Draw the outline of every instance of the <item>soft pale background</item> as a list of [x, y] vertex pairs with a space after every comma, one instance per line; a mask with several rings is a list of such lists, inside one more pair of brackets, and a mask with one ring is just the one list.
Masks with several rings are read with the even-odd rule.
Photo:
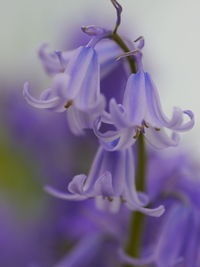
[[[127, 27], [126, 31], [132, 40], [141, 35], [145, 36], [146, 46], [144, 51], [146, 68], [152, 75], [155, 82], [159, 88], [164, 108], [170, 113], [172, 106], [176, 105], [186, 109], [190, 108], [195, 112], [196, 118], [196, 124], [195, 129], [185, 135], [182, 139], [181, 145], [187, 145], [190, 149], [200, 153], [200, 144], [198, 137], [200, 132], [199, 119], [200, 105], [199, 107], [200, 87], [200, 79], [199, 70], [200, 54], [199, 50], [200, 46], [200, 15], [199, 17], [200, 4], [200, 0], [170, 0], [166, 1], [160, 0], [121, 0], [120, 2], [124, 8], [122, 29]], [[103, 26], [111, 27], [115, 20], [115, 13], [111, 5], [109, 0], [78, 0], [74, 1], [64, 0], [59, 0], [55, 1], [49, 0], [11, 0], [1, 0], [0, 19], [1, 46], [0, 53], [0, 71], [4, 81], [18, 77], [20, 81], [27, 80], [34, 82], [34, 76], [41, 84], [41, 90], [46, 82], [42, 69], [36, 55], [38, 45], [44, 41], [48, 41], [53, 49], [58, 47], [62, 38], [62, 34], [69, 38], [71, 34], [71, 25], [85, 21], [85, 24], [92, 24], [97, 21]]]

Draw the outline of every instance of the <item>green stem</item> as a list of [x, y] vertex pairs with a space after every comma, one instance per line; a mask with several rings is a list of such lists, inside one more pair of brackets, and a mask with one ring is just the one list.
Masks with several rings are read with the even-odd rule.
[[[130, 226], [129, 237], [126, 249], [126, 253], [130, 256], [139, 258], [140, 254], [141, 246], [142, 233], [143, 235], [144, 222], [145, 216], [139, 212], [132, 212], [131, 218], [130, 221]], [[138, 138], [138, 159], [136, 173], [136, 187], [138, 191], [144, 192], [145, 190], [146, 165], [147, 160], [145, 146], [144, 137], [142, 133], [141, 132]], [[120, 46], [125, 53], [130, 51], [128, 47], [121, 37], [114, 31], [110, 37], [113, 40]], [[132, 73], [136, 73], [137, 71], [136, 63], [134, 59], [134, 58], [129, 56], [127, 59], [128, 62]], [[124, 265], [124, 267], [132, 267], [129, 265]]]
[[[123, 40], [117, 33], [113, 32], [111, 36], [109, 37], [113, 40], [120, 46], [125, 53], [128, 52], [130, 52], [130, 50], [126, 44]], [[132, 73], [136, 73], [137, 71], [136, 63], [134, 59], [133, 58], [133, 57], [128, 56], [127, 59], [128, 62]]]
[[[145, 216], [141, 213], [136, 211], [132, 213], [130, 221], [130, 225], [129, 238], [127, 243], [126, 252], [128, 255], [133, 257], [138, 258], [140, 257], [141, 245], [142, 236], [143, 232]], [[145, 147], [144, 137], [141, 133], [138, 139], [138, 158], [136, 174], [136, 187], [138, 191], [143, 192], [145, 191], [145, 186], [146, 166], [147, 160], [146, 156]], [[124, 267], [131, 267], [131, 265], [126, 264], [128, 265], [124, 265]]]

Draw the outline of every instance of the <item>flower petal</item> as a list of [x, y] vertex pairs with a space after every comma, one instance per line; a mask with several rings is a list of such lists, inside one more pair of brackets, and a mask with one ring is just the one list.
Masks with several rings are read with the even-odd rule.
[[55, 197], [58, 198], [65, 200], [72, 200], [77, 201], [84, 200], [88, 198], [88, 196], [81, 195], [75, 194], [71, 194], [62, 192], [50, 186], [45, 186], [44, 188], [46, 192]]
[[142, 125], [144, 119], [146, 107], [145, 86], [145, 79], [144, 74], [142, 71], [135, 74], [131, 74], [129, 77], [124, 94], [123, 105], [126, 111], [127, 117], [130, 124], [134, 126], [138, 126]]
[[80, 195], [84, 194], [83, 190], [84, 184], [86, 180], [87, 176], [86, 178], [86, 175], [81, 174], [79, 175], [74, 176], [71, 182], [69, 183], [68, 188], [69, 192], [75, 194], [80, 194]]
[[[62, 109], [60, 110], [60, 103], [61, 101], [59, 97], [55, 96], [51, 98], [45, 100], [39, 99], [37, 99], [30, 95], [29, 91], [30, 87], [28, 82], [27, 81], [24, 85], [23, 94], [24, 97], [27, 102], [32, 106], [36, 108], [43, 109], [48, 109], [57, 111], [63, 111]], [[46, 96], [48, 93], [48, 96], [51, 89], [49, 89], [46, 92]]]
[[109, 196], [107, 197], [115, 195], [114, 194], [113, 186], [112, 181], [112, 177], [110, 172], [106, 171], [105, 172], [105, 173], [98, 178], [94, 185], [94, 194], [97, 196], [104, 196], [102, 197]]
[[147, 140], [153, 147], [157, 149], [161, 149], [166, 148], [172, 146], [177, 146], [180, 140], [179, 135], [174, 132], [172, 134], [170, 138], [166, 133], [164, 129], [161, 129], [158, 131], [153, 128], [150, 127], [150, 128], [145, 129], [145, 136]]

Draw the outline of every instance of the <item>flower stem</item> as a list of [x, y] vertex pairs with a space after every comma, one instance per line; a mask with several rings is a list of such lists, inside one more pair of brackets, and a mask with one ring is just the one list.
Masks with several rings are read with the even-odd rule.
[[[126, 253], [130, 256], [138, 258], [140, 255], [141, 247], [141, 243], [144, 225], [144, 221], [145, 217], [142, 213], [135, 211], [137, 212], [132, 212], [130, 220], [130, 224], [129, 237], [127, 244], [126, 251]], [[147, 159], [145, 145], [144, 137], [142, 133], [141, 132], [138, 138], [138, 159], [136, 173], [136, 187], [138, 191], [143, 192], [145, 191], [145, 185], [146, 169]], [[110, 38], [116, 42], [122, 49], [125, 53], [129, 52], [130, 51], [128, 47], [121, 37], [115, 32], [114, 31], [110, 37]], [[137, 71], [136, 61], [135, 61], [133, 56], [128, 56], [127, 59], [128, 62], [132, 73], [136, 73]], [[126, 267], [131, 267], [131, 265], [127, 264], [123, 266]]]
[[[117, 33], [113, 32], [111, 36], [110, 37], [112, 40], [116, 42], [119, 46], [125, 53], [130, 52], [130, 50], [126, 44], [123, 40]], [[128, 64], [129, 62], [130, 69], [132, 73], [136, 73], [137, 71], [136, 63], [134, 59], [132, 58], [134, 57], [128, 56], [127, 58]]]
[[[130, 256], [137, 258], [139, 258], [141, 249], [141, 243], [144, 225], [145, 215], [141, 213], [136, 211], [137, 212], [132, 212], [130, 220], [130, 224], [129, 237], [126, 249], [126, 253]], [[138, 139], [138, 159], [136, 175], [136, 180], [137, 182], [136, 187], [138, 191], [144, 192], [145, 190], [145, 186], [146, 166], [147, 159], [146, 157], [145, 146], [144, 137], [141, 133]], [[131, 267], [131, 265], [126, 264], [128, 265], [124, 265], [124, 267]]]

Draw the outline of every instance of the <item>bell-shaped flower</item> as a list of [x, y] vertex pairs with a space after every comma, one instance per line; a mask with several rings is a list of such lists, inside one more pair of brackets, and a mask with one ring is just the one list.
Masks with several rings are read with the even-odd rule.
[[[110, 150], [114, 150], [126, 148], [134, 143], [141, 132], [146, 137], [147, 141], [157, 148], [163, 148], [171, 146], [177, 146], [179, 139], [177, 132], [183, 132], [192, 128], [194, 124], [194, 116], [192, 112], [188, 110], [183, 111], [176, 106], [173, 111], [172, 118], [168, 119], [162, 110], [158, 93], [156, 88], [151, 79], [149, 74], [141, 70], [137, 73], [129, 76], [125, 90], [123, 101], [122, 105], [116, 103], [115, 99], [111, 99], [109, 106], [109, 113], [105, 112], [103, 116], [94, 124], [94, 129], [101, 142], [105, 149]], [[103, 133], [100, 130], [102, 122], [112, 124], [117, 129]], [[166, 133], [165, 129], [173, 130], [171, 136]], [[184, 122], [184, 115], [187, 115], [190, 119], [186, 122]]]
[[199, 211], [192, 209], [190, 205], [185, 205], [182, 203], [173, 203], [172, 207], [170, 207], [168, 212], [163, 217], [159, 227], [157, 223], [151, 224], [151, 232], [154, 231], [154, 239], [151, 235], [149, 247], [146, 251], [150, 255], [143, 256], [139, 259], [133, 258], [124, 253], [121, 249], [120, 251], [120, 256], [122, 261], [133, 266], [143, 266], [143, 265], [147, 266], [168, 267], [168, 266], [173, 267], [193, 266], [198, 267], [199, 235]]
[[25, 82], [23, 94], [28, 103], [34, 107], [42, 109], [47, 109], [59, 112], [69, 109], [68, 117], [70, 121], [69, 123], [72, 131], [76, 134], [82, 134], [84, 128], [91, 128], [94, 120], [97, 116], [101, 114], [104, 108], [104, 97], [100, 93], [100, 73], [97, 53], [91, 46], [81, 46], [73, 51], [73, 57], [71, 54], [69, 60], [65, 67], [64, 72], [53, 75], [53, 82], [51, 87], [42, 93], [39, 99], [34, 98], [29, 92], [29, 84]]
[[88, 176], [82, 174], [75, 176], [69, 184], [68, 189], [69, 193], [62, 193], [48, 186], [45, 188], [49, 193], [59, 198], [70, 200], [82, 200], [90, 198], [95, 198], [96, 200], [97, 207], [101, 209], [108, 209], [113, 212], [117, 212], [120, 208], [121, 204], [125, 204], [130, 210], [137, 210], [145, 214], [158, 217], [164, 212], [164, 207], [160, 206], [156, 208], [144, 208], [148, 203], [148, 198], [145, 194], [136, 191], [134, 175], [135, 171], [134, 166], [134, 161], [132, 148], [111, 152], [109, 152], [100, 147], [94, 160]]

